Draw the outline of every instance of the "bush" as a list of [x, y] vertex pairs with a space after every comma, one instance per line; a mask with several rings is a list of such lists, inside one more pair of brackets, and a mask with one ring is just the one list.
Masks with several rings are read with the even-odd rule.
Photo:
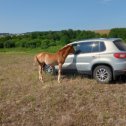
[[2, 42], [0, 42], [0, 48], [4, 48], [4, 43]]
[[15, 47], [15, 42], [10, 40], [4, 42], [4, 47], [7, 48], [11, 48]]
[[126, 38], [126, 28], [115, 28], [111, 29], [111, 30], [109, 34], [109, 37], [121, 38], [125, 40]]
[[41, 42], [41, 48], [44, 49], [45, 49], [49, 47], [49, 40], [44, 40], [42, 41]]
[[41, 47], [41, 41], [40, 40], [36, 40], [36, 47]]
[[28, 41], [30, 42], [26, 42], [25, 45], [26, 48], [36, 48], [36, 42], [34, 41]]
[[21, 47], [30, 48], [34, 48], [41, 47], [41, 41], [37, 40], [30, 40], [32, 41], [27, 40], [23, 41], [25, 40], [18, 42], [19, 46]]
[[23, 42], [19, 42], [19, 46], [22, 47], [26, 47], [26, 41], [21, 41]]

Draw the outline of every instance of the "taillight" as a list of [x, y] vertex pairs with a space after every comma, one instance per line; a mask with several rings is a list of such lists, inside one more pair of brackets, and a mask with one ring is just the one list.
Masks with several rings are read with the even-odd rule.
[[116, 58], [120, 58], [121, 59], [126, 58], [126, 53], [115, 53], [114, 56]]

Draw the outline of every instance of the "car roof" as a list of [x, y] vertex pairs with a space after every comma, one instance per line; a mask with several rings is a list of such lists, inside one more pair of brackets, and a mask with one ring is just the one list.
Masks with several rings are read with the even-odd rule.
[[95, 42], [104, 41], [109, 41], [122, 40], [121, 38], [96, 38], [92, 39], [89, 39], [76, 41], [69, 43], [71, 44], [84, 42], [97, 41]]

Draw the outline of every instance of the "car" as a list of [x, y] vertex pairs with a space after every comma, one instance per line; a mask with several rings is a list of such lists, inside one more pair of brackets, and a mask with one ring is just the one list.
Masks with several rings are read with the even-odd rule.
[[[63, 63], [62, 71], [66, 72], [75, 73], [87, 74], [90, 75], [99, 82], [102, 83], [109, 83], [113, 80], [116, 80], [117, 76], [121, 75], [126, 73], [126, 45], [124, 41], [123, 43], [123, 40], [119, 38], [94, 38], [96, 39], [92, 39], [77, 41], [68, 44], [73, 46], [75, 50], [75, 53], [73, 54], [68, 55], [66, 59], [64, 65]], [[56, 66], [53, 68], [49, 66], [46, 66], [46, 71], [49, 71], [50, 73], [54, 73], [58, 70], [58, 66]]]

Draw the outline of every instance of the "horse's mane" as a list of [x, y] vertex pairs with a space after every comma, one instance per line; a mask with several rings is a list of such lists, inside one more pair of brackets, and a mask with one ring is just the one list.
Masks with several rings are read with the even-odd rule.
[[59, 52], [63, 51], [67, 48], [72, 46], [71, 45], [67, 45], [65, 46], [58, 51]]

